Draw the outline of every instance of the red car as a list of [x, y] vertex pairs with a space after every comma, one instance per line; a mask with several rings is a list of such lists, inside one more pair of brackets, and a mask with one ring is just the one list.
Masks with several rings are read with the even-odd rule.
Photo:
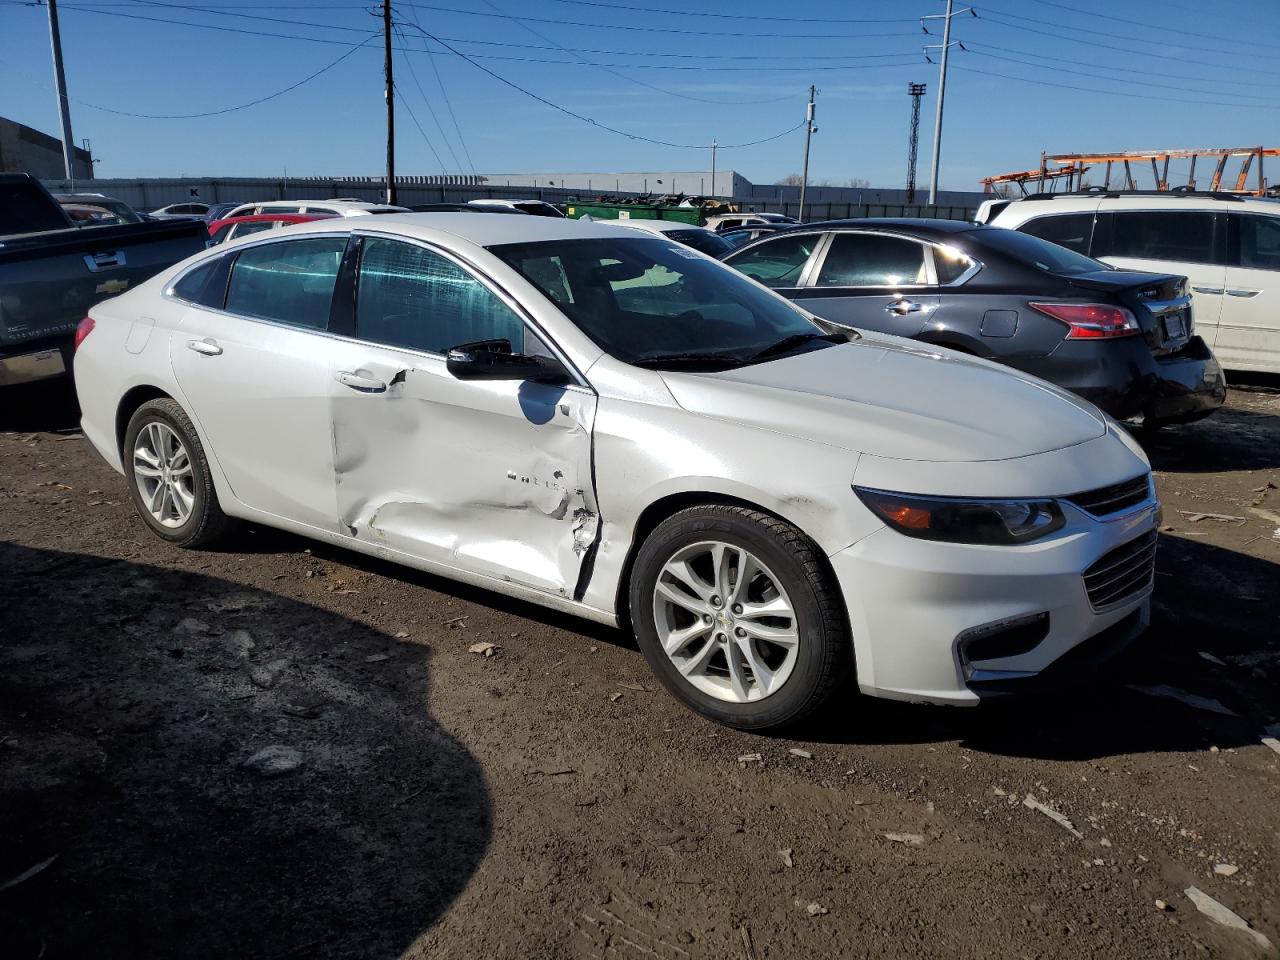
[[249, 215], [222, 219], [210, 223], [208, 227], [212, 244], [216, 244], [255, 233], [295, 224], [332, 218], [328, 215], [310, 214], [277, 213]]

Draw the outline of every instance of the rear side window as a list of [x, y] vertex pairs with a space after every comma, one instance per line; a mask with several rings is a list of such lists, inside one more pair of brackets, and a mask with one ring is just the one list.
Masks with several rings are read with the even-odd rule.
[[477, 279], [447, 258], [414, 244], [380, 238], [368, 238], [364, 241], [357, 292], [356, 327], [358, 338], [389, 346], [441, 354], [460, 344], [489, 339], [508, 339], [516, 352], [525, 352], [523, 319]]
[[710, 256], [718, 258], [733, 249], [733, 245], [720, 236], [711, 231], [703, 229], [667, 231], [666, 236], [670, 239], [683, 244]]
[[1092, 212], [1037, 217], [1016, 228], [1020, 231], [1060, 245], [1081, 254], [1088, 254], [1093, 230], [1094, 216]]
[[269, 230], [279, 225], [274, 221], [246, 221], [234, 225], [232, 237], [236, 239], [252, 234]]
[[188, 303], [203, 304], [207, 303], [205, 295], [209, 281], [219, 263], [220, 258], [211, 258], [187, 273], [172, 287], [172, 295]]
[[834, 235], [817, 280], [817, 286], [892, 286], [922, 284], [927, 283], [924, 246], [916, 241], [875, 234], [839, 233]]
[[1271, 216], [1252, 214], [1232, 214], [1234, 233], [1232, 255], [1229, 261], [1231, 265], [1245, 268], [1267, 270], [1280, 270], [1280, 216]]
[[820, 240], [820, 234], [804, 234], [779, 237], [754, 246], [729, 260], [730, 265], [744, 274], [771, 288], [784, 288], [798, 286], [801, 273]]
[[228, 312], [298, 327], [321, 330], [327, 327], [331, 300], [347, 238], [342, 236], [283, 241], [249, 248], [237, 257], [230, 277], [226, 306]]
[[[1094, 258], [1104, 256], [1192, 263], [1221, 263], [1215, 256], [1214, 229], [1215, 214], [1207, 212], [1177, 211], [1113, 211], [1100, 216], [1092, 251]], [[1102, 216], [1107, 218], [1107, 229], [1103, 229]]]

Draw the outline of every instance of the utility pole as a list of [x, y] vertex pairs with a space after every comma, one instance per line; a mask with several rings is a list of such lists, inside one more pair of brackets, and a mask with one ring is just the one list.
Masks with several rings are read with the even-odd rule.
[[814, 124], [816, 87], [811, 85], [809, 89], [809, 96], [806, 113], [806, 131], [804, 157], [799, 203], [799, 221], [804, 222], [805, 200], [807, 188], [811, 136], [817, 129]]
[[[921, 18], [922, 28], [925, 20], [936, 19], [944, 19], [944, 31], [941, 49], [938, 96], [935, 121], [930, 188], [929, 205], [934, 206], [937, 202], [937, 192], [946, 78], [949, 49], [952, 44], [950, 37], [951, 22], [953, 17], [967, 12], [976, 17], [976, 12], [970, 7], [957, 11], [953, 9], [954, 0], [947, 0], [946, 13], [942, 15], [934, 15]], [[927, 26], [924, 31], [928, 33]]]
[[74, 180], [74, 142], [72, 135], [68, 98], [65, 79], [56, 0], [47, 0], [49, 22], [55, 78], [55, 85], [60, 115], [65, 173], [66, 180]]
[[383, 0], [383, 10], [385, 53], [385, 90], [387, 117], [387, 152], [386, 203], [396, 204], [394, 128], [394, 94], [392, 40], [392, 22], [391, 0]]
[[717, 143], [714, 138], [711, 147], [711, 191], [710, 196], [716, 197], [715, 183], [716, 185], [716, 159]]
[[908, 89], [912, 102], [909, 141], [908, 165], [906, 187], [906, 204], [914, 204], [915, 200], [919, 125], [921, 99], [926, 91], [926, 84], [909, 82]]

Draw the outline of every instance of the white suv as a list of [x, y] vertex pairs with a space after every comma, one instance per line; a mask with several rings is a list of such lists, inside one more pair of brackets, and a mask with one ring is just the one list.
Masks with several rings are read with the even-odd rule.
[[1017, 200], [995, 210], [990, 223], [1028, 233], [1122, 268], [1187, 275], [1194, 292], [1194, 315], [1198, 330], [1225, 368], [1280, 373], [1280, 201], [1216, 193], [1170, 192], [1148, 193], [1098, 193], [1035, 196]]
[[224, 219], [242, 216], [278, 213], [311, 214], [343, 217], [412, 212], [406, 207], [354, 200], [328, 200], [266, 201], [241, 204], [226, 214]]

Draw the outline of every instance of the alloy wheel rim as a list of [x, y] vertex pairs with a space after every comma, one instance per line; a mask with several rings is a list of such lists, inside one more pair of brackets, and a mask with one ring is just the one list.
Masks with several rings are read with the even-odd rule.
[[190, 518], [194, 505], [194, 478], [189, 455], [183, 442], [172, 428], [160, 421], [151, 421], [145, 425], [136, 438], [132, 459], [135, 482], [144, 506], [154, 519], [167, 529], [181, 527]]
[[800, 635], [794, 607], [780, 581], [759, 558], [742, 547], [720, 541], [703, 541], [679, 549], [662, 566], [654, 590], [653, 611], [659, 641], [665, 653], [682, 677], [699, 691], [727, 703], [755, 703], [777, 692], [788, 680], [796, 664]]

